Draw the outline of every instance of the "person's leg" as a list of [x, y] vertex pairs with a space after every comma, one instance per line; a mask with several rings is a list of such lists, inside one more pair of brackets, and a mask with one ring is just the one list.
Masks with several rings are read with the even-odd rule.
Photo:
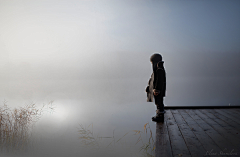
[[156, 112], [156, 116], [152, 117], [152, 120], [155, 121], [162, 121], [164, 117], [163, 114], [164, 114], [164, 110], [163, 97], [160, 97], [156, 96], [155, 99], [155, 104], [157, 108]]
[[156, 116], [154, 117], [157, 117], [159, 112], [160, 112], [161, 105], [160, 104], [161, 101], [159, 96], [154, 96], [156, 108], [157, 108], [156, 112]]
[[161, 112], [160, 113], [164, 112], [164, 108], [163, 97], [156, 97], [155, 100], [155, 104], [157, 108], [157, 111]]
[[159, 98], [159, 100], [158, 107], [157, 107], [160, 111], [160, 113], [164, 113], [164, 108], [163, 97]]

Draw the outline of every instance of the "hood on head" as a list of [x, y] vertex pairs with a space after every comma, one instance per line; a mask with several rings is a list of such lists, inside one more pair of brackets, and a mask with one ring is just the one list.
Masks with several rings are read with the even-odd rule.
[[158, 67], [159, 68], [162, 68], [163, 66], [162, 56], [159, 54], [156, 53], [154, 54], [150, 57], [150, 62], [151, 60], [152, 64], [153, 71], [156, 71]]
[[150, 57], [150, 62], [153, 62], [151, 63], [162, 61], [162, 56], [159, 54], [156, 53], [154, 54]]

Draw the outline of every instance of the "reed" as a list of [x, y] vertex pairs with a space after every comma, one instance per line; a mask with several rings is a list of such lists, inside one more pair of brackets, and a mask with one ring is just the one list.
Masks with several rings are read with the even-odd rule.
[[[99, 149], [100, 147], [99, 142], [99, 138], [94, 136], [93, 133], [93, 124], [91, 124], [87, 127], [83, 127], [82, 123], [81, 125], [80, 123], [79, 126], [78, 130], [80, 137], [78, 138], [82, 140], [81, 141], [84, 145], [85, 146], [91, 146], [91, 147]], [[89, 127], [92, 126], [92, 128], [90, 131]]]
[[79, 138], [83, 144], [83, 145], [93, 149], [93, 148], [98, 149], [103, 145], [101, 142], [101, 140], [105, 138], [112, 139], [110, 143], [108, 144], [106, 148], [108, 148], [111, 146], [113, 146], [114, 147], [117, 143], [122, 141], [125, 138], [130, 139], [126, 137], [132, 135], [137, 136], [137, 140], [136, 141], [135, 146], [140, 143], [140, 146], [139, 151], [140, 151], [142, 156], [147, 157], [154, 157], [155, 146], [155, 142], [153, 138], [153, 133], [148, 122], [143, 126], [143, 130], [134, 130], [127, 132], [121, 137], [117, 139], [115, 139], [114, 133], [115, 129], [113, 132], [113, 134], [112, 136], [104, 137], [97, 135], [96, 137], [93, 133], [93, 124], [91, 124], [87, 127], [83, 127], [83, 125], [79, 123], [78, 132], [80, 136]]
[[34, 104], [26, 105], [27, 106], [11, 109], [9, 107], [6, 101], [4, 101], [4, 105], [0, 107], [0, 148], [1, 152], [15, 152], [20, 150], [21, 151], [26, 151], [28, 147], [30, 144], [31, 129], [34, 125], [41, 117], [43, 113], [45, 110], [50, 108], [52, 111], [52, 101], [48, 104], [41, 106], [43, 107], [38, 107]]
[[[149, 123], [146, 123], [144, 126], [144, 131], [143, 131], [145, 134], [147, 138], [147, 141], [143, 141], [142, 137], [141, 134], [143, 132], [140, 132], [140, 136], [141, 138], [138, 140], [142, 141], [142, 145], [143, 144], [140, 151], [142, 151], [145, 156], [150, 157], [154, 157], [155, 146], [155, 142], [153, 138], [153, 134], [151, 129]], [[149, 131], [149, 135], [148, 133]]]

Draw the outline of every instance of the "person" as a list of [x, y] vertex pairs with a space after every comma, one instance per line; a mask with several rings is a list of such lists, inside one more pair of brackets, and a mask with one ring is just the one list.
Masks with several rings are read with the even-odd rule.
[[148, 82], [148, 86], [147, 86], [145, 91], [147, 92], [147, 101], [149, 102], [153, 102], [153, 98], [154, 98], [156, 107], [157, 107], [156, 114], [156, 116], [152, 117], [152, 120], [157, 122], [163, 120], [165, 111], [164, 112], [164, 107], [163, 98], [165, 97], [166, 91], [166, 74], [165, 69], [163, 65], [164, 61], [162, 61], [162, 56], [159, 54], [155, 53], [150, 57], [150, 61], [152, 64], [153, 73], [152, 73], [151, 77]]

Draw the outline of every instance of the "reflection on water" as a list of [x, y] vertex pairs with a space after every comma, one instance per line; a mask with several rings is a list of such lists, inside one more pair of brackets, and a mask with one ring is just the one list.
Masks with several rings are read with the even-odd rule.
[[34, 104], [21, 107], [17, 109], [11, 109], [6, 105], [1, 108], [1, 135], [1, 154], [15, 156], [43, 156], [47, 157], [54, 156], [62, 157], [67, 156], [127, 156], [153, 156], [155, 147], [154, 142], [155, 132], [153, 132], [155, 123], [149, 122], [154, 109], [144, 104], [125, 104], [121, 106], [115, 105], [104, 107], [104, 104], [97, 110], [93, 110], [93, 108], [97, 108], [99, 104], [92, 104], [92, 102], [84, 102], [69, 100], [60, 100], [43, 106]]

